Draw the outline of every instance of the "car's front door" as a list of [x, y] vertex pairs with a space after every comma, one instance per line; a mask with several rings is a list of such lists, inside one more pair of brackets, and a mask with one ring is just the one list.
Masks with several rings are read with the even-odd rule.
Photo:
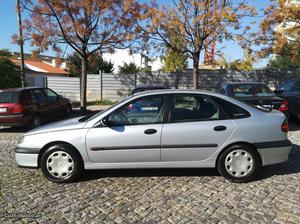
[[86, 135], [86, 143], [89, 157], [92, 162], [103, 163], [141, 162], [154, 162], [161, 161], [160, 152], [160, 145], [164, 107], [164, 95], [154, 95], [152, 96], [145, 96], [132, 101], [122, 106], [111, 113], [104, 119], [106, 124], [91, 128]]
[[163, 161], [202, 161], [207, 159], [215, 153], [226, 141], [234, 131], [234, 123], [230, 120], [222, 119], [222, 112], [211, 99], [199, 94], [176, 94], [173, 98], [170, 113], [170, 122], [164, 125], [162, 133], [161, 146], [161, 155]]

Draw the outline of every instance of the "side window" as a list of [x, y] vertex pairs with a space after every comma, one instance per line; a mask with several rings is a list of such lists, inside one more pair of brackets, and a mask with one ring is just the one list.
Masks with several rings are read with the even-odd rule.
[[38, 89], [34, 90], [31, 92], [34, 98], [35, 98], [38, 103], [44, 103], [48, 102], [48, 98], [47, 97], [42, 90]]
[[163, 109], [163, 95], [156, 95], [154, 96], [149, 96], [140, 98], [129, 103], [123, 106], [110, 114], [108, 118], [108, 121], [114, 124], [123, 125], [133, 125], [144, 124], [159, 123], [162, 121]]
[[233, 118], [242, 118], [249, 117], [250, 115], [250, 113], [244, 109], [230, 102], [223, 99], [217, 97], [213, 97], [213, 100], [221, 107]]
[[20, 99], [23, 104], [27, 105], [33, 103], [33, 99], [29, 91], [23, 91], [22, 93], [21, 91]]
[[44, 89], [44, 91], [47, 96], [49, 100], [49, 101], [53, 102], [57, 101], [58, 97], [58, 95], [53, 91], [49, 89]]
[[285, 92], [291, 91], [290, 90], [294, 82], [290, 81], [289, 81], [287, 82], [286, 82], [280, 85], [279, 88], [281, 90]]
[[219, 109], [208, 99], [207, 98], [202, 96], [190, 95], [185, 94], [183, 95], [174, 95], [173, 102], [172, 110], [171, 111], [171, 121], [174, 122], [195, 121], [196, 120], [212, 120], [219, 119], [220, 117]]
[[292, 89], [293, 92], [300, 92], [300, 82], [296, 82], [298, 83], [295, 83]]

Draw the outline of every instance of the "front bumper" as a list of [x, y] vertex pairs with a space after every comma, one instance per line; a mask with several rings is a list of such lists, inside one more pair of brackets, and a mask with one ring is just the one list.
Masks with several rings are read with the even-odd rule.
[[22, 167], [26, 167], [37, 168], [38, 166], [38, 157], [40, 149], [30, 148], [22, 148], [19, 147], [15, 148], [15, 159], [18, 166]]
[[282, 163], [288, 160], [288, 157], [291, 150], [292, 144], [289, 140], [285, 140], [285, 141], [272, 142], [266, 143], [257, 143], [256, 146], [259, 153], [261, 157], [263, 166], [275, 164]]

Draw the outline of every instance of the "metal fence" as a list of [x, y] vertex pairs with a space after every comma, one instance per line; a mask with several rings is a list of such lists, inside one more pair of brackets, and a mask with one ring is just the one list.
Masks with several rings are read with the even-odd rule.
[[[186, 71], [171, 73], [151, 73], [129, 74], [113, 74], [109, 73], [97, 74], [89, 74], [87, 77], [87, 100], [92, 101], [104, 99], [113, 100], [119, 100], [128, 95], [135, 86], [143, 84], [163, 84], [171, 88], [192, 88], [192, 71], [186, 69]], [[222, 82], [229, 81], [256, 81], [266, 83], [269, 87], [273, 88], [284, 81], [293, 78], [300, 78], [300, 70], [271, 70], [257, 70], [242, 72], [227, 70], [200, 70], [199, 81], [199, 88], [207, 90], [215, 90]], [[52, 89], [74, 101], [80, 101], [80, 81], [78, 77], [47, 77], [47, 86]]]

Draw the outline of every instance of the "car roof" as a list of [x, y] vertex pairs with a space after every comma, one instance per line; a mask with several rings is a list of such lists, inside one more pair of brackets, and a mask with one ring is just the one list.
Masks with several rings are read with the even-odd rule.
[[[155, 90], [148, 90], [141, 92], [136, 93], [131, 96], [153, 95], [152, 94], [158, 95], [156, 94], [168, 94], [181, 93], [185, 93], [206, 94], [212, 95], [216, 94], [216, 93], [204, 90], [200, 90], [186, 89], [159, 89]], [[218, 93], [217, 95], [219, 95]]]
[[254, 85], [252, 84], [257, 85], [267, 85], [265, 83], [259, 82], [224, 82], [221, 84], [232, 85], [245, 85], [249, 84]]
[[42, 87], [23, 87], [21, 88], [13, 88], [1, 89], [0, 92], [20, 92], [26, 90], [42, 89], [45, 89]]
[[135, 88], [135, 89], [148, 88], [150, 87], [155, 88], [164, 88], [166, 87], [162, 84], [146, 84], [144, 85], [140, 85], [136, 87]]

